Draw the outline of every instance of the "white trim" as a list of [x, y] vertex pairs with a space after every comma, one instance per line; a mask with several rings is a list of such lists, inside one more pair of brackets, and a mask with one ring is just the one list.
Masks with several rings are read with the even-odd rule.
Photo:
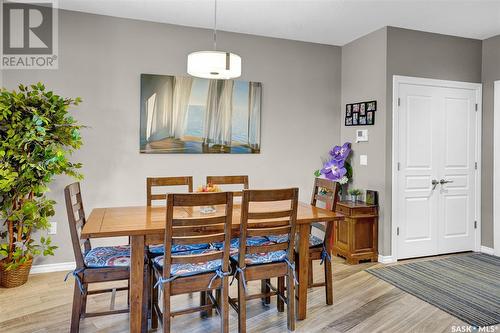
[[491, 255], [494, 255], [494, 249], [489, 247], [483, 246], [481, 246], [480, 252], [483, 253]]
[[493, 168], [494, 172], [493, 189], [493, 243], [494, 254], [500, 257], [500, 209], [498, 209], [500, 202], [500, 175], [496, 171], [500, 166], [500, 115], [500, 91], [500, 81], [494, 81], [494, 108], [493, 112], [494, 118], [494, 163]]
[[378, 262], [384, 264], [388, 264], [397, 262], [397, 260], [395, 260], [393, 256], [386, 256], [378, 255]]
[[49, 273], [52, 272], [67, 271], [74, 270], [76, 266], [76, 262], [62, 262], [64, 263], [45, 264], [32, 266], [30, 273], [31, 274]]
[[397, 216], [397, 206], [395, 193], [397, 193], [398, 185], [397, 178], [398, 148], [399, 139], [398, 122], [399, 120], [397, 111], [398, 107], [399, 87], [400, 84], [413, 84], [429, 86], [469, 89], [476, 91], [476, 101], [478, 108], [476, 115], [476, 150], [477, 172], [475, 172], [475, 195], [476, 199], [475, 206], [475, 219], [477, 222], [477, 229], [475, 229], [475, 240], [474, 251], [479, 252], [481, 248], [481, 163], [482, 116], [482, 84], [457, 81], [440, 80], [423, 78], [393, 75], [392, 123], [392, 192], [391, 201], [392, 205], [391, 214], [391, 256], [397, 261], [397, 237], [396, 233], [397, 223], [395, 218]]

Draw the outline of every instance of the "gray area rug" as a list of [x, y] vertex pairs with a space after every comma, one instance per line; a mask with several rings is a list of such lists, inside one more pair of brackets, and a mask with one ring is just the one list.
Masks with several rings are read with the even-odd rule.
[[485, 254], [473, 253], [443, 258], [378, 268], [368, 269], [367, 272], [443, 310], [469, 324], [478, 327], [500, 324], [500, 257], [491, 256]]

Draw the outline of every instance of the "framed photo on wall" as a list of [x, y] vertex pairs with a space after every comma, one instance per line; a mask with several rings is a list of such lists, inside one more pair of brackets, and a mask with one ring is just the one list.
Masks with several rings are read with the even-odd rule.
[[375, 113], [377, 109], [377, 101], [369, 101], [367, 102], [360, 102], [356, 103], [346, 104], [345, 122], [345, 126], [356, 126], [375, 125]]

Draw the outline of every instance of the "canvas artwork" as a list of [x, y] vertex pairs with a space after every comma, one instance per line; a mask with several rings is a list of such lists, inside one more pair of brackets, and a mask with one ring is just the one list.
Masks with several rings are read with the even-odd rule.
[[141, 74], [140, 137], [140, 153], [260, 153], [261, 100], [262, 90], [262, 84], [258, 82], [251, 82], [235, 80], [211, 80], [191, 77], [147, 74]]

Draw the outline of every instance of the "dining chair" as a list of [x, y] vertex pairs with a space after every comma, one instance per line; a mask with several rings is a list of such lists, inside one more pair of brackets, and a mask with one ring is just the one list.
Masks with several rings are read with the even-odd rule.
[[[228, 300], [238, 314], [239, 333], [246, 333], [246, 301], [254, 299], [278, 295], [277, 310], [283, 313], [285, 302], [287, 306], [287, 326], [289, 330], [295, 330], [295, 281], [294, 252], [298, 199], [298, 189], [294, 188], [287, 189], [265, 190], [244, 190], [241, 209], [241, 217], [238, 253], [231, 255], [231, 261], [236, 279], [238, 283], [238, 298]], [[247, 294], [247, 282], [257, 280], [270, 281], [271, 278], [277, 278], [278, 283], [277, 288], [268, 283], [270, 292], [251, 295]], [[263, 245], [255, 245], [247, 244], [247, 237], [264, 237], [286, 235], [288, 241], [279, 243], [269, 242]], [[251, 210], [255, 205], [265, 205], [256, 210]], [[285, 279], [286, 281], [286, 296], [285, 293]]]
[[[242, 185], [244, 190], [249, 188], [249, 186], [248, 175], [239, 175], [233, 176], [235, 175], [231, 176], [207, 176], [206, 180], [207, 184], [220, 185]], [[233, 191], [233, 195], [236, 196], [242, 196], [242, 192], [240, 191]]]
[[[333, 223], [313, 223], [312, 227], [323, 233], [323, 238], [317, 237], [311, 233], [309, 241], [309, 287], [325, 287], [326, 304], [330, 305], [333, 304], [333, 291], [332, 268], [331, 256], [333, 245], [333, 238], [334, 228]], [[327, 179], [315, 178], [312, 194], [311, 205], [316, 206], [318, 202], [323, 202], [326, 208], [334, 212], [335, 211], [340, 187], [338, 183]], [[313, 260], [320, 260], [324, 267], [324, 282], [314, 284], [313, 265]], [[320, 193], [322, 189], [326, 192], [324, 194]], [[297, 270], [301, 268], [297, 266]]]
[[147, 206], [151, 206], [154, 201], [162, 201], [166, 200], [166, 193], [154, 193], [153, 189], [161, 187], [182, 186], [187, 186], [187, 190], [189, 193], [193, 192], [193, 180], [192, 176], [182, 176], [178, 177], [149, 177], [146, 179], [147, 201]]
[[[193, 180], [191, 176], [183, 176], [179, 177], [148, 177], [146, 180], [147, 202], [147, 206], [152, 206], [153, 202], [160, 201], [166, 201], [167, 197], [167, 192], [159, 193], [153, 193], [155, 188], [160, 188], [180, 186], [185, 187], [189, 193], [193, 193]], [[209, 244], [179, 244], [172, 247], [172, 252], [177, 252], [195, 250], [208, 249]], [[155, 244], [148, 247], [148, 254], [152, 257], [164, 254], [163, 244]]]
[[[154, 258], [153, 263], [153, 315], [152, 320], [160, 321], [163, 326], [163, 332], [170, 332], [171, 317], [184, 314], [216, 308], [221, 316], [221, 332], [229, 332], [228, 277], [231, 273], [229, 264], [233, 202], [233, 196], [231, 192], [220, 192], [216, 193], [167, 194], [166, 226], [164, 236], [165, 255]], [[176, 295], [197, 292], [205, 292], [219, 289], [222, 296], [219, 303], [209, 292], [210, 302], [201, 306], [177, 311], [172, 311], [171, 297]], [[170, 250], [176, 245], [213, 243], [222, 241], [225, 245], [222, 250], [213, 248], [174, 253]], [[217, 206], [217, 212], [210, 214], [200, 213], [200, 206]], [[162, 308], [159, 304], [159, 289], [162, 289]], [[177, 207], [183, 208], [178, 211]]]
[[[124, 309], [114, 310], [114, 296], [117, 291], [128, 291], [129, 287], [110, 288], [97, 290], [88, 290], [89, 284], [103, 282], [129, 280], [130, 250], [129, 245], [119, 246], [98, 247], [92, 248], [89, 239], [80, 239], [81, 230], [86, 222], [80, 184], [76, 182], [65, 187], [64, 192], [70, 232], [76, 264], [76, 268], [72, 273], [75, 279], [72, 314], [70, 332], [78, 332], [81, 318], [124, 313], [129, 312], [128, 306]], [[99, 294], [112, 292], [111, 310], [107, 311], [90, 313], [87, 312], [87, 296], [92, 295]], [[146, 264], [144, 272], [144, 283], [148, 281], [147, 273], [149, 269]]]

